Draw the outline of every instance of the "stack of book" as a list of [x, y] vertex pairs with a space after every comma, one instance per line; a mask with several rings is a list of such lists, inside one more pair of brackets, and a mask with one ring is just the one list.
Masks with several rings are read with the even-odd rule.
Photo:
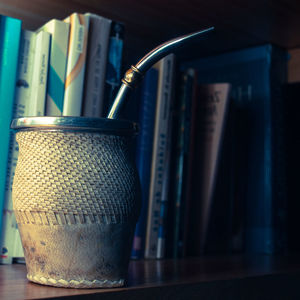
[[[181, 63], [178, 69], [174, 54], [166, 56], [150, 69], [145, 75], [138, 99], [140, 133], [136, 142], [136, 162], [142, 189], [142, 207], [133, 242], [132, 259], [144, 258], [151, 259], [234, 252], [265, 253], [269, 254], [283, 252], [286, 246], [286, 200], [281, 109], [283, 105], [281, 86], [285, 83], [287, 56], [285, 52], [271, 45], [255, 47]], [[62, 21], [54, 19], [35, 31], [21, 30], [21, 20], [0, 16], [0, 126], [2, 141], [0, 147], [0, 204], [4, 209], [2, 224], [2, 262], [11, 262], [13, 258], [22, 256], [22, 249], [16, 224], [12, 211], [11, 190], [18, 149], [13, 136], [9, 134], [9, 125], [12, 118], [26, 116], [76, 116], [101, 117], [106, 115], [120, 83], [124, 27], [119, 23], [96, 15], [74, 13]]]
[[271, 44], [181, 63], [174, 73], [174, 56], [163, 58], [158, 67], [153, 68], [146, 74], [141, 91], [139, 120], [140, 126], [140, 134], [138, 138], [136, 160], [142, 187], [142, 212], [137, 226], [133, 245], [132, 258], [153, 258], [195, 256], [210, 254], [239, 252], [272, 254], [285, 252], [286, 246], [286, 202], [282, 118], [283, 99], [281, 93], [281, 89], [286, 80], [287, 53]]
[[[132, 258], [160, 259], [169, 255], [177, 257], [181, 256], [183, 252], [183, 239], [188, 227], [186, 223], [192, 216], [187, 216], [188, 206], [192, 200], [186, 197], [192, 198], [191, 192], [195, 185], [191, 185], [194, 176], [206, 179], [197, 183], [195, 187], [201, 187], [197, 196], [202, 198], [201, 204], [193, 203], [193, 210], [199, 210], [203, 212], [200, 218], [202, 222], [200, 231], [206, 232], [207, 217], [210, 211], [210, 204], [215, 183], [217, 165], [222, 139], [222, 133], [225, 121], [230, 85], [226, 83], [222, 84], [198, 85], [196, 81], [196, 72], [191, 69], [185, 71], [179, 81], [180, 90], [174, 96], [175, 82], [175, 58], [173, 54], [163, 59], [146, 74], [143, 85], [140, 106], [140, 134], [138, 138], [136, 161], [140, 177], [142, 189], [142, 212], [136, 228], [132, 253]], [[203, 244], [203, 240], [199, 240], [199, 244]], [[197, 236], [203, 236], [200, 232]]]
[[11, 263], [14, 258], [23, 257], [22, 248], [12, 206], [12, 183], [18, 155], [18, 147], [13, 133], [10, 133], [9, 128], [12, 118], [27, 116], [73, 116], [102, 117], [106, 114], [121, 78], [121, 66], [122, 60], [124, 27], [121, 23], [90, 13], [81, 14], [75, 12], [63, 20], [52, 19], [41, 27], [34, 31], [22, 29], [22, 21], [6, 16], [0, 16], [0, 112], [0, 127], [2, 139], [0, 150], [0, 192], [1, 255], [0, 259], [2, 263]]
[[211, 233], [207, 240], [207, 249], [216, 252], [222, 249], [228, 251], [232, 250], [250, 253], [260, 253], [271, 254], [284, 252], [286, 248], [286, 203], [285, 180], [282, 121], [283, 102], [282, 89], [283, 85], [286, 81], [288, 56], [286, 51], [275, 46], [268, 44], [201, 59], [187, 63], [183, 67], [193, 67], [197, 70], [198, 82], [203, 83], [229, 82], [232, 86], [231, 101], [232, 113], [229, 117], [231, 128], [230, 138], [224, 140], [226, 148], [225, 152], [229, 152], [228, 165], [220, 161], [227, 173], [220, 173], [222, 177], [216, 190], [216, 200], [211, 209], [214, 215], [208, 229]]

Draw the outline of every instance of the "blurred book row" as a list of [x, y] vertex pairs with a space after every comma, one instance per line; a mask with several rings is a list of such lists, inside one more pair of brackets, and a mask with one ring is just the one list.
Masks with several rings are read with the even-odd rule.
[[297, 145], [296, 117], [299, 94], [299, 84], [287, 84], [287, 65], [289, 57], [287, 52], [272, 45], [267, 44], [259, 46], [202, 58], [177, 62], [172, 55], [164, 59], [146, 74], [140, 93], [140, 107], [138, 116], [141, 132], [137, 139], [136, 161], [141, 180], [143, 204], [141, 216], [137, 225], [133, 246], [132, 258], [176, 258], [191, 256], [241, 253], [256, 254], [281, 254], [300, 250], [296, 234], [298, 221], [299, 193], [295, 184], [297, 167], [300, 163], [297, 154]]
[[[287, 84], [287, 68], [288, 54], [275, 46], [269, 44], [192, 60], [177, 61], [173, 53], [160, 61], [147, 72], [140, 87], [128, 103], [123, 116], [139, 123], [140, 129], [133, 152], [141, 182], [142, 208], [134, 236], [132, 254], [133, 259], [156, 259], [168, 257], [176, 258], [191, 256], [238, 253], [255, 253], [274, 254], [300, 250], [295, 233], [299, 224], [295, 170], [299, 163], [296, 145], [296, 116], [300, 86]], [[21, 29], [21, 21], [0, 16], [0, 126], [2, 143], [0, 149], [0, 190], [5, 191], [0, 199], [1, 211], [3, 206], [1, 249], [1, 259], [3, 263], [11, 263], [13, 259], [23, 256], [20, 240], [12, 210], [11, 189], [18, 148], [8, 130], [11, 118], [34, 115], [55, 115], [101, 117], [106, 115], [120, 81], [124, 28], [122, 24], [91, 14], [73, 14], [63, 21], [52, 20], [34, 32]]]
[[106, 115], [120, 81], [120, 76], [122, 59], [124, 28], [123, 24], [97, 15], [88, 13], [84, 14], [74, 13], [63, 20], [53, 19], [34, 31], [23, 29], [21, 20], [6, 16], [0, 15], [0, 130], [1, 134], [0, 157], [0, 211], [1, 237], [1, 262], [10, 264], [15, 257], [23, 257], [23, 252], [12, 206], [12, 184], [18, 153], [18, 147], [13, 134], [9, 132], [10, 123], [12, 118], [27, 116], [74, 116], [101, 117]]

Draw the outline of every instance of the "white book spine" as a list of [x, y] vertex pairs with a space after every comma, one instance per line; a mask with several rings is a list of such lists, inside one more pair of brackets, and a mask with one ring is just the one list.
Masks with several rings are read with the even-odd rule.
[[163, 178], [168, 175], [166, 175], [168, 163], [167, 147], [168, 145], [168, 136], [170, 132], [169, 126], [170, 126], [172, 90], [173, 72], [175, 61], [175, 56], [172, 53], [164, 58], [158, 63], [159, 73], [159, 77], [155, 123], [153, 145], [150, 187], [149, 192], [149, 200], [147, 224], [145, 252], [145, 258], [157, 258], [157, 255], [161, 255], [158, 249], [159, 226], [161, 203], [164, 191], [164, 181], [169, 182]]
[[[5, 194], [5, 200], [2, 231], [3, 235], [1, 249], [2, 249], [1, 258], [1, 263], [11, 263], [15, 250], [15, 242], [19, 234], [14, 214], [13, 214], [12, 191], [12, 186], [18, 155], [18, 146], [14, 134], [11, 134], [7, 174], [8, 172]], [[15, 96], [13, 118], [22, 117], [27, 115], [30, 102], [30, 96], [32, 76], [32, 67], [33, 63], [35, 39], [36, 37], [35, 33], [27, 30], [23, 30], [21, 37], [20, 56], [19, 61], [17, 82]]]
[[83, 116], [90, 117], [101, 117], [102, 115], [104, 99], [104, 92], [106, 72], [107, 59], [110, 34], [111, 20], [103, 17], [92, 14], [85, 14], [90, 17], [89, 32], [86, 67], [84, 92], [83, 111]]
[[45, 114], [46, 91], [47, 85], [48, 68], [49, 58], [49, 53], [50, 41], [51, 35], [47, 32], [42, 31], [38, 33], [37, 32], [35, 50], [35, 54], [33, 66], [33, 70], [32, 85], [30, 101], [31, 101], [28, 113], [29, 116], [44, 116]]
[[51, 34], [51, 41], [47, 85], [46, 108], [46, 116], [61, 116], [63, 111], [64, 96], [65, 88], [65, 83], [67, 60], [67, 56], [69, 39], [69, 35], [70, 25], [60, 20], [52, 19], [47, 23], [40, 28], [39, 28], [37, 32], [43, 31]]
[[16, 227], [15, 242], [15, 246], [13, 256], [13, 258], [20, 258], [24, 257], [24, 253], [22, 244], [21, 239], [19, 232], [18, 227]]
[[63, 111], [63, 116], [80, 116], [81, 112], [83, 95], [83, 90], [85, 69], [86, 61], [87, 43], [88, 37], [89, 17], [85, 15], [75, 13], [63, 21], [70, 24], [70, 35], [68, 51], [68, 58], [65, 88]]
[[165, 239], [166, 227], [167, 207], [169, 195], [169, 188], [170, 170], [171, 148], [171, 144], [172, 122], [172, 118], [170, 115], [169, 120], [168, 131], [167, 135], [166, 148], [165, 165], [164, 170], [162, 177], [161, 205], [160, 209], [159, 226], [158, 232], [157, 249], [156, 258], [161, 259], [165, 257], [165, 253], [166, 237]]

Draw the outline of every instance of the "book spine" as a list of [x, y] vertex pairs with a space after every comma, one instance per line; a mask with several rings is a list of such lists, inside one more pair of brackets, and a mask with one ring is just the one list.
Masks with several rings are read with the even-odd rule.
[[161, 196], [160, 210], [158, 226], [158, 232], [157, 247], [156, 258], [161, 259], [165, 257], [166, 253], [166, 244], [167, 216], [167, 212], [169, 192], [169, 184], [170, 176], [169, 172], [170, 168], [171, 150], [171, 118], [169, 121], [169, 131], [167, 135], [167, 139], [166, 144], [167, 144], [166, 151], [165, 170], [163, 174], [163, 178]]
[[295, 143], [294, 137], [297, 136], [298, 128], [298, 120], [299, 103], [297, 99], [300, 92], [300, 82], [290, 82], [283, 85], [283, 125], [284, 132], [283, 132], [285, 148], [284, 153], [286, 182], [286, 205], [287, 227], [286, 231], [287, 235], [287, 243], [288, 253], [299, 252], [300, 246], [299, 248], [300, 242], [297, 236], [297, 232], [299, 227], [300, 221], [298, 215], [300, 204], [298, 200], [299, 199], [298, 178], [298, 171], [300, 166], [299, 161], [299, 143]]
[[152, 67], [146, 74], [143, 82], [139, 116], [140, 132], [138, 137], [136, 153], [136, 164], [138, 171], [141, 185], [142, 197], [142, 207], [140, 216], [136, 226], [133, 245], [132, 253], [131, 257], [137, 259], [144, 257], [145, 236], [148, 206], [149, 188], [151, 168], [152, 155], [153, 137], [155, 117], [156, 102], [158, 78], [158, 71]]
[[[259, 188], [264, 192], [266, 197], [263, 202], [258, 198], [252, 199], [248, 199], [247, 204], [246, 250], [251, 253], [282, 254], [287, 250], [286, 219], [286, 180], [284, 154], [283, 131], [283, 107], [282, 86], [286, 82], [287, 74], [287, 55], [283, 50], [273, 47], [269, 49], [266, 61], [266, 65], [269, 69], [269, 97], [264, 99], [262, 106], [264, 113], [261, 118], [264, 123], [264, 144], [263, 153], [264, 163], [261, 170], [264, 177], [265, 185]], [[252, 178], [252, 183], [254, 186], [254, 178]], [[258, 210], [261, 215], [257, 217]]]
[[92, 14], [87, 14], [90, 18], [88, 43], [87, 50], [87, 56], [85, 80], [83, 108], [83, 116], [90, 117], [101, 117], [104, 104], [104, 91], [106, 71], [108, 51], [109, 39], [110, 34], [111, 20]]
[[246, 251], [250, 253], [281, 254], [284, 253], [287, 247], [286, 232], [286, 211], [285, 172], [283, 158], [284, 153], [283, 149], [282, 120], [282, 92], [281, 87], [286, 81], [287, 69], [287, 55], [285, 51], [269, 45], [265, 60], [265, 69], [268, 70], [268, 95], [261, 104], [261, 115], [259, 119], [263, 128], [262, 133], [263, 140], [259, 141], [261, 144], [261, 155], [260, 159], [264, 161], [259, 169], [262, 180], [257, 182], [257, 177], [251, 176], [249, 183], [256, 188], [256, 192], [261, 192], [262, 196], [253, 198], [253, 190], [249, 191], [246, 206], [246, 222], [245, 243]]
[[[28, 67], [26, 67], [30, 72], [29, 76], [31, 80], [29, 86], [27, 97], [23, 96], [16, 98], [16, 103], [24, 102], [25, 114], [19, 111], [16, 117], [31, 116], [43, 116], [45, 113], [46, 89], [48, 70], [50, 40], [51, 36], [48, 32], [41, 31], [33, 34], [30, 43], [30, 53], [28, 59]], [[17, 224], [14, 216], [14, 224], [11, 224], [11, 234], [6, 234], [14, 244], [14, 248], [8, 252], [12, 255], [12, 259], [24, 257], [23, 249]], [[12, 163], [10, 178], [10, 185], [7, 191], [7, 198], [11, 200], [12, 194], [12, 188], [13, 178], [17, 162], [18, 152], [18, 147], [14, 137], [13, 165]]]
[[172, 256], [175, 258], [183, 256], [183, 228], [185, 205], [184, 194], [186, 171], [190, 130], [190, 119], [191, 111], [192, 93], [194, 80], [193, 75], [193, 70], [189, 70], [182, 74], [181, 83], [181, 88], [179, 96], [178, 115], [176, 138], [175, 153], [175, 161], [174, 180], [173, 178], [174, 185], [173, 210], [173, 244]]
[[21, 238], [18, 227], [16, 224], [15, 230], [16, 234], [15, 235], [14, 246], [15, 244], [13, 255], [13, 263], [16, 262], [21, 263], [25, 263], [24, 252], [22, 243]]
[[[255, 47], [198, 60], [193, 62], [193, 66], [197, 67], [199, 77], [203, 83], [221, 81], [231, 82], [232, 86], [232, 96], [236, 111], [235, 122], [236, 120], [234, 137], [236, 146], [235, 153], [235, 186], [234, 196], [238, 202], [242, 203], [244, 214], [241, 228], [244, 238], [244, 249], [249, 253], [259, 253], [270, 254], [282, 251], [282, 247], [278, 247], [281, 243], [276, 243], [281, 239], [275, 235], [283, 230], [275, 227], [284, 226], [278, 217], [284, 214], [284, 210], [278, 209], [281, 204], [277, 202], [275, 194], [277, 188], [273, 181], [275, 175], [278, 162], [274, 159], [273, 138], [277, 134], [272, 123], [277, 117], [272, 113], [273, 108], [274, 86], [278, 87], [284, 82], [282, 78], [273, 85], [272, 80], [276, 72], [276, 76], [285, 74], [284, 67], [287, 61], [287, 56], [285, 52], [270, 44]], [[273, 50], [280, 50], [281, 54], [277, 56], [282, 68], [273, 69], [274, 58], [272, 54]], [[285, 201], [282, 196], [280, 201]], [[223, 225], [221, 230], [225, 232]], [[279, 223], [274, 222], [276, 218]], [[191, 65], [187, 63], [185, 67]]]
[[[0, 100], [0, 134], [1, 138], [0, 149], [0, 210], [0, 224], [2, 225], [2, 214], [5, 203], [5, 191], [7, 180], [8, 157], [10, 140], [10, 130], [9, 130], [13, 112], [13, 105], [15, 94], [15, 88], [16, 84], [19, 50], [21, 35], [21, 20], [20, 20], [5, 16], [0, 16]], [[0, 240], [2, 240], [2, 231], [1, 233]]]
[[173, 54], [171, 54], [162, 59], [159, 63], [159, 78], [155, 125], [154, 133], [153, 148], [151, 172], [151, 177], [149, 193], [149, 199], [146, 236], [145, 254], [145, 258], [156, 258], [157, 254], [158, 235], [163, 184], [164, 173], [168, 171], [165, 169], [167, 158], [167, 137], [169, 132], [171, 104], [171, 93], [173, 78], [173, 72], [175, 60]]
[[50, 50], [49, 65], [47, 85], [46, 108], [46, 116], [61, 116], [63, 111], [66, 69], [67, 64], [68, 46], [70, 25], [62, 21], [57, 20], [53, 19], [40, 28], [37, 32], [42, 31], [47, 32], [51, 34], [51, 43]]
[[[32, 67], [35, 54], [35, 45], [36, 37], [35, 33], [27, 30], [22, 30], [20, 45], [17, 79], [13, 109], [13, 118], [22, 117], [28, 115], [30, 104], [30, 97], [32, 86], [33, 69]], [[2, 251], [1, 260], [2, 263], [11, 263], [16, 246], [15, 241], [19, 234], [14, 214], [13, 213], [12, 190], [13, 179], [18, 157], [18, 146], [15, 139], [15, 135], [12, 131], [10, 141], [7, 172], [7, 179], [5, 193], [5, 201], [2, 232], [3, 232], [1, 243], [1, 247]]]
[[179, 224], [178, 243], [173, 245], [175, 250], [174, 255], [179, 255], [180, 245], [180, 232], [181, 226], [183, 226], [182, 245], [182, 256], [188, 256], [190, 249], [189, 242], [191, 238], [191, 234], [190, 229], [193, 225], [192, 215], [193, 211], [192, 203], [194, 182], [195, 179], [193, 175], [195, 170], [195, 161], [197, 157], [197, 154], [195, 150], [195, 138], [197, 130], [196, 126], [197, 114], [199, 103], [198, 99], [197, 78], [197, 72], [195, 69], [189, 68], [187, 72], [193, 77], [191, 84], [192, 85], [191, 98], [191, 103], [190, 114], [187, 115], [187, 128], [188, 135], [186, 143], [187, 150], [186, 167], [184, 185], [185, 185], [183, 193], [183, 202], [185, 207], [183, 214], [183, 224]]
[[89, 17], [85, 15], [75, 13], [63, 21], [70, 24], [70, 36], [68, 50], [68, 57], [66, 77], [65, 85], [65, 89], [63, 109], [63, 116], [80, 116], [81, 112], [83, 95], [83, 89], [84, 79], [86, 60], [87, 46], [89, 23]]
[[30, 100], [30, 104], [27, 116], [44, 116], [45, 114], [46, 92], [48, 73], [50, 42], [51, 35], [47, 32], [42, 31], [38, 33], [37, 32], [35, 48], [35, 53], [33, 65], [33, 72], [31, 93]]
[[111, 36], [109, 41], [108, 60], [107, 68], [106, 72], [105, 89], [105, 100], [103, 112], [102, 116], [106, 116], [113, 102], [119, 86], [121, 82], [121, 73], [123, 50], [123, 44], [124, 28], [123, 24], [117, 22], [113, 22], [111, 29]]
[[219, 161], [221, 150], [229, 96], [230, 84], [226, 83], [214, 83], [216, 84], [199, 85], [199, 109], [198, 113], [199, 119], [197, 122], [197, 139], [196, 143], [198, 146], [196, 150], [198, 154], [197, 167], [196, 178], [201, 178], [201, 182], [198, 182], [194, 200], [196, 203], [193, 208], [198, 207], [197, 213], [198, 219], [196, 231], [194, 251], [199, 255], [203, 255], [206, 246], [208, 234], [208, 229], [211, 218], [212, 205], [218, 206], [218, 200], [214, 199], [216, 181], [220, 165]]
[[[272, 119], [271, 123], [273, 128], [272, 135], [271, 152], [272, 150], [274, 169], [272, 176], [272, 183], [274, 202], [273, 210], [274, 212], [273, 217], [274, 237], [274, 253], [285, 253], [288, 249], [287, 226], [287, 185], [286, 162], [284, 155], [286, 152], [286, 146], [284, 132], [284, 108], [283, 85], [286, 81], [287, 77], [287, 54], [278, 53], [274, 47], [273, 62], [271, 73], [271, 107]], [[282, 59], [284, 55], [286, 58]]]
[[300, 247], [300, 241], [298, 237], [298, 230], [300, 227], [300, 217], [299, 219], [300, 204], [299, 200], [300, 196], [298, 184], [298, 171], [300, 168], [300, 159], [299, 155], [300, 151], [300, 143], [295, 142], [295, 136], [299, 139], [298, 128], [299, 127], [298, 123], [300, 106], [300, 102], [297, 100], [300, 93], [300, 82], [294, 82], [292, 83], [288, 83], [284, 85], [284, 94], [283, 108], [284, 114], [283, 113], [284, 131], [285, 156], [282, 158], [285, 160], [286, 176], [285, 182], [286, 186], [287, 208], [287, 240], [289, 253], [299, 253]]

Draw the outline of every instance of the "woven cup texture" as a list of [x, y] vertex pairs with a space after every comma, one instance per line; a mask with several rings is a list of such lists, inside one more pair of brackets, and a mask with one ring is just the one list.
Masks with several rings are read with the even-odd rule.
[[19, 131], [16, 136], [19, 146], [19, 155], [14, 179], [13, 188], [14, 209], [19, 223], [55, 224], [92, 223], [96, 222], [103, 223], [121, 223], [130, 219], [136, 220], [139, 212], [138, 195], [138, 180], [136, 170], [129, 156], [129, 143], [131, 139], [127, 137], [83, 132], [41, 131]]
[[127, 136], [108, 135], [92, 132], [52, 130], [22, 130], [16, 133], [16, 137], [19, 147], [19, 155], [13, 183], [13, 205], [22, 240], [27, 267], [29, 280], [43, 284], [58, 286], [83, 288], [96, 287], [110, 287], [123, 285], [126, 276], [135, 225], [140, 211], [140, 191], [137, 171], [130, 155], [129, 148], [132, 138]]

